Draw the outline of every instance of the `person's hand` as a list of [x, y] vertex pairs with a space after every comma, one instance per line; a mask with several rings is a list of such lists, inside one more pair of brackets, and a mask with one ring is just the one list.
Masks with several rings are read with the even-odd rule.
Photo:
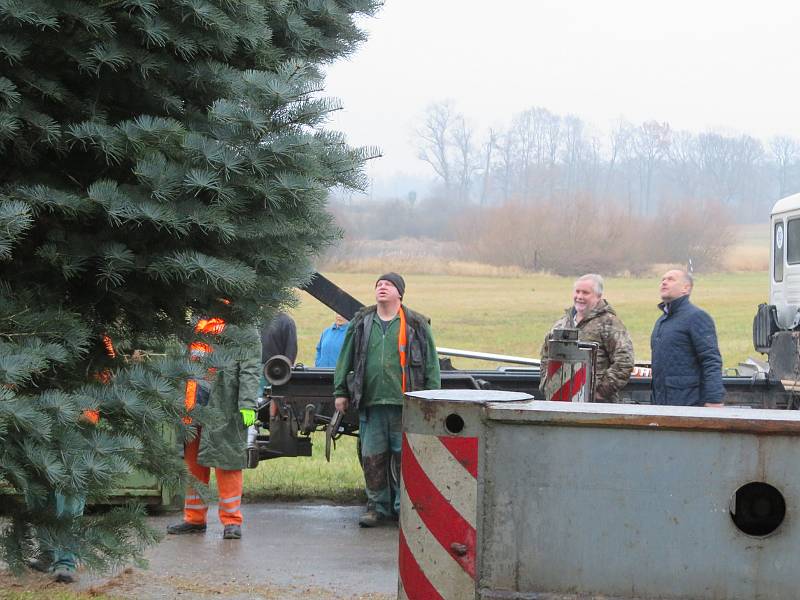
[[256, 412], [252, 409], [239, 409], [242, 416], [243, 423], [247, 428], [253, 425], [255, 421]]
[[350, 400], [346, 397], [336, 397], [335, 400], [335, 409], [344, 414], [346, 411]]

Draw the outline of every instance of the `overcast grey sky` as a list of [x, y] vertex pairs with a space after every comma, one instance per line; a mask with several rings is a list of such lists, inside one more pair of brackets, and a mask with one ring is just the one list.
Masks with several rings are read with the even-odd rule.
[[337, 63], [328, 70], [327, 94], [341, 99], [346, 108], [334, 116], [331, 126], [345, 132], [352, 144], [381, 146], [385, 157], [372, 162], [368, 172], [376, 179], [386, 179], [398, 173], [431, 174], [426, 164], [417, 159], [412, 130], [428, 103], [451, 98], [476, 128], [502, 126], [515, 113], [537, 105], [559, 114], [573, 113], [606, 132], [620, 116], [636, 123], [651, 119], [669, 122], [673, 129], [708, 130], [750, 134], [763, 139], [779, 133], [800, 137], [800, 2], [770, 0], [750, 1], [674, 0], [658, 3], [645, 0], [510, 0], [388, 0], [376, 18], [362, 22], [371, 37], [350, 60]]

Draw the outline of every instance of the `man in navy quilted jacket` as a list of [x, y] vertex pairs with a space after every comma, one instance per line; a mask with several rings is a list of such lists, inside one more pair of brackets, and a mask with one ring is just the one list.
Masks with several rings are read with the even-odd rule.
[[690, 302], [689, 297], [693, 287], [693, 278], [688, 272], [676, 269], [666, 272], [662, 277], [660, 287], [661, 302], [658, 306], [663, 313], [656, 322], [651, 337], [652, 367], [652, 404], [668, 405], [722, 407], [725, 393], [722, 382], [722, 361], [718, 346], [714, 322], [708, 314]]

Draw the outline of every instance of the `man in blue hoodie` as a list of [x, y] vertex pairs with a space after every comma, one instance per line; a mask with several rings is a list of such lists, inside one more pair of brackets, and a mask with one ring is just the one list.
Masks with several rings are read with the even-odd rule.
[[693, 287], [693, 278], [688, 272], [676, 269], [666, 272], [662, 277], [660, 287], [661, 302], [659, 307], [663, 313], [656, 322], [651, 336], [653, 404], [668, 405], [722, 407], [725, 393], [722, 382], [722, 361], [718, 346], [714, 322], [708, 314], [688, 301]]

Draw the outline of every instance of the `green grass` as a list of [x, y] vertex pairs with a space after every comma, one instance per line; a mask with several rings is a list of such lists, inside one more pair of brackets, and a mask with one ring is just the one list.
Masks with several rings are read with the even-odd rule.
[[331, 462], [327, 463], [324, 456], [325, 446], [325, 434], [318, 432], [313, 435], [313, 457], [279, 458], [261, 462], [257, 468], [245, 470], [243, 488], [248, 501], [263, 499], [321, 499], [344, 503], [365, 502], [364, 482], [356, 451], [356, 438], [346, 436], [339, 439], [331, 453]]
[[[516, 277], [486, 277], [406, 275], [407, 286], [405, 303], [431, 317], [437, 346], [533, 357], [537, 357], [545, 334], [570, 303], [573, 279], [546, 275], [528, 275]], [[269, 498], [297, 499], [318, 498], [341, 502], [364, 501], [363, 476], [357, 461], [354, 438], [344, 438], [339, 441], [329, 464], [324, 460], [324, 434], [314, 434], [314, 457], [275, 459], [261, 463], [257, 469], [245, 471], [245, 490], [249, 500]], [[710, 313], [716, 322], [724, 364], [730, 367], [750, 356], [758, 356], [752, 348], [752, 319], [758, 304], [767, 300], [769, 276], [765, 273], [703, 275], [697, 276], [693, 301]], [[644, 279], [618, 278], [606, 280], [606, 297], [626, 324], [632, 336], [637, 359], [646, 360], [650, 358], [649, 338], [652, 326], [658, 315], [658, 277]], [[319, 333], [333, 322], [332, 312], [310, 296], [300, 292], [300, 306], [292, 312], [298, 328], [299, 362], [312, 366]], [[329, 278], [366, 304], [373, 301], [375, 275], [370, 274], [326, 273]], [[497, 365], [481, 361], [453, 359], [458, 368], [472, 367], [491, 368]]]

